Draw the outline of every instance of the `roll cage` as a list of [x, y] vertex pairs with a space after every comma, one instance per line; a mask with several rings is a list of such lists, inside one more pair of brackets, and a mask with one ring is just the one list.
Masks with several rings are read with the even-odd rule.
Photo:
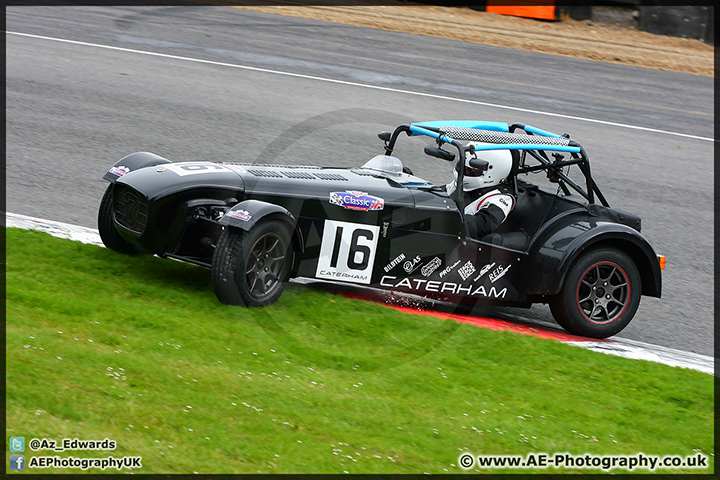
[[[431, 121], [399, 125], [393, 132], [381, 132], [378, 137], [385, 142], [385, 155], [391, 155], [398, 137], [404, 132], [409, 136], [424, 135], [435, 139], [436, 146], [431, 145], [425, 146], [425, 153], [446, 160], [459, 162], [478, 151], [491, 150], [508, 150], [523, 153], [515, 156], [510, 182], [517, 195], [517, 174], [545, 171], [550, 182], [557, 183], [564, 194], [570, 194], [570, 187], [592, 204], [597, 198], [604, 207], [610, 206], [592, 178], [589, 159], [583, 147], [577, 142], [570, 139], [568, 134], [559, 135], [527, 125], [517, 123], [510, 125], [499, 122], [473, 121]], [[564, 173], [562, 169], [577, 164], [585, 179], [585, 189], [577, 184]], [[463, 189], [457, 188], [454, 194], [454, 199], [461, 212], [464, 210]], [[451, 144], [458, 152], [458, 156], [442, 148], [444, 144]], [[462, 185], [464, 174], [464, 168], [459, 168], [457, 184]], [[471, 165], [482, 168], [484, 161], [475, 159], [470, 161]], [[484, 145], [465, 145], [462, 141], [484, 142]], [[532, 165], [527, 164], [528, 156], [538, 162]], [[548, 152], [552, 152], [552, 159], [548, 157]], [[563, 153], [571, 154], [568, 159]]]

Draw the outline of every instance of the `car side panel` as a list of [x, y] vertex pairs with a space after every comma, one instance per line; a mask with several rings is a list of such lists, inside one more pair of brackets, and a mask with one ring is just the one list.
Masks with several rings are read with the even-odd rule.
[[370, 175], [361, 175], [345, 169], [298, 168], [277, 166], [269, 167], [253, 165], [243, 167], [246, 171], [243, 175], [246, 188], [246, 198], [281, 206], [297, 219], [297, 228], [302, 239], [303, 249], [296, 252], [294, 268], [290, 275], [370, 285], [373, 281], [375, 267], [387, 254], [389, 225], [415, 209], [414, 198], [407, 188], [390, 180]]
[[615, 223], [605, 218], [594, 216], [582, 209], [568, 211], [554, 218], [533, 241], [529, 254], [533, 258], [532, 267], [527, 270], [527, 281], [523, 289], [528, 296], [534, 295], [545, 296], [557, 294], [563, 285], [566, 272], [577, 258], [587, 250], [601, 245], [614, 247], [629, 254], [640, 270], [643, 281], [643, 295], [660, 296], [661, 290], [661, 274], [656, 255], [647, 240], [636, 230], [625, 225]]
[[516, 288], [514, 271], [519, 270], [524, 254], [463, 237], [462, 218], [452, 199], [443, 192], [419, 189], [413, 191], [417, 207], [413, 213], [415, 220], [410, 228], [402, 232], [398, 228], [390, 229], [388, 254], [379, 265], [377, 287], [452, 302], [512, 303], [521, 301], [521, 296]]

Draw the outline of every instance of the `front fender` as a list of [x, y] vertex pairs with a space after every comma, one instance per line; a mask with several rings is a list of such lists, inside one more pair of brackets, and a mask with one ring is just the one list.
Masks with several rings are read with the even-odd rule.
[[296, 218], [284, 207], [270, 203], [252, 199], [243, 201], [235, 205], [227, 212], [223, 216], [218, 222], [220, 225], [238, 228], [247, 231], [262, 219], [273, 216], [286, 222], [291, 226], [294, 232], [294, 238], [300, 251], [304, 251], [304, 243], [302, 237], [295, 228], [297, 223]]
[[628, 226], [589, 217], [585, 217], [554, 230], [530, 255], [534, 260], [528, 276], [528, 294], [553, 295], [558, 293], [562, 287], [568, 270], [578, 257], [591, 248], [602, 247], [614, 248], [627, 254], [635, 263], [641, 275], [643, 295], [661, 297], [661, 272], [657, 256], [647, 240], [636, 230]]
[[134, 171], [143, 168], [163, 164], [172, 163], [171, 161], [150, 152], [137, 152], [126, 156], [117, 162], [103, 175], [103, 179], [113, 183], [118, 179], [131, 171]]

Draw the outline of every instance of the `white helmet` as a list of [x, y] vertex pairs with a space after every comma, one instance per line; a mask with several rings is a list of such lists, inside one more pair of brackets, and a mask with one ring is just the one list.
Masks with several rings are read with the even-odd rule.
[[[513, 162], [510, 150], [487, 150], [476, 152], [476, 158], [487, 161], [488, 165], [487, 169], [483, 171], [474, 168], [470, 166], [469, 161], [475, 157], [469, 156], [465, 161], [465, 170], [463, 178], [463, 191], [470, 191], [485, 187], [497, 186], [506, 180], [511, 171]], [[455, 182], [457, 182], [458, 170], [460, 163], [458, 162], [454, 171]], [[486, 143], [476, 142], [472, 142], [467, 145], [486, 145]]]

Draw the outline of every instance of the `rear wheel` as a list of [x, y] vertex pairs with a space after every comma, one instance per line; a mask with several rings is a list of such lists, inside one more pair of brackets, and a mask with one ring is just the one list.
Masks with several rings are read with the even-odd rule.
[[139, 249], [122, 238], [115, 227], [114, 223], [112, 207], [113, 191], [113, 184], [110, 184], [107, 189], [102, 199], [98, 214], [98, 228], [101, 239], [103, 243], [106, 247], [123, 254], [135, 254], [139, 253]]
[[642, 287], [640, 275], [634, 262], [623, 252], [610, 248], [599, 248], [585, 253], [570, 268], [561, 291], [551, 299], [550, 306], [554, 317], [561, 326], [572, 333], [593, 338], [605, 338], [617, 334], [627, 326], [635, 314], [639, 305]]
[[248, 231], [226, 227], [221, 234], [212, 259], [212, 277], [214, 289], [217, 297], [223, 303], [235, 305], [243, 305], [252, 307], [269, 305], [277, 301], [284, 289], [292, 264], [291, 228], [284, 222], [276, 220], [267, 220], [254, 226]]

